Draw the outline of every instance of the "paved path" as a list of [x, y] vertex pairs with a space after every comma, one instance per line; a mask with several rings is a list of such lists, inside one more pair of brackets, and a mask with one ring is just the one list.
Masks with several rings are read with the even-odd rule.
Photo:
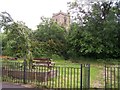
[[0, 84], [2, 84], [2, 88], [31, 88], [29, 86], [27, 87], [23, 85], [11, 83], [3, 82], [1, 83]]
[[38, 88], [34, 88], [34, 86], [28, 85], [24, 84], [26, 85], [22, 84], [24, 85], [20, 84], [10, 83], [6, 82], [2, 82], [2, 84], [0, 81], [0, 85], [3, 89], [1, 90], [47, 90], [49, 89], [40, 88], [42, 89]]

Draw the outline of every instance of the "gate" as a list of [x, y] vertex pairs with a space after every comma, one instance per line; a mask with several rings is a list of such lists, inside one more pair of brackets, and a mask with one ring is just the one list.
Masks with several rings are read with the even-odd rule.
[[112, 88], [110, 89], [115, 88], [120, 89], [120, 65], [105, 65], [105, 88], [107, 89], [108, 88]]
[[18, 83], [23, 83], [36, 84], [37, 86], [51, 88], [74, 88], [79, 89], [86, 88], [90, 88], [90, 64], [80, 64], [79, 68], [75, 67], [68, 67], [54, 66], [50, 68], [43, 66], [36, 66], [32, 69], [27, 68], [25, 64], [26, 63], [11, 62], [3, 63], [2, 70], [2, 76], [3, 74], [2, 79], [4, 81]]

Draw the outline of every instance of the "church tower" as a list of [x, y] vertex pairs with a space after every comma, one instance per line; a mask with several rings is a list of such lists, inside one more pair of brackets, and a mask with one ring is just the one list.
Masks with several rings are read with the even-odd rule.
[[66, 30], [67, 32], [70, 26], [70, 14], [68, 13], [63, 13], [61, 10], [59, 13], [53, 14], [52, 19], [56, 22], [61, 26], [63, 26]]

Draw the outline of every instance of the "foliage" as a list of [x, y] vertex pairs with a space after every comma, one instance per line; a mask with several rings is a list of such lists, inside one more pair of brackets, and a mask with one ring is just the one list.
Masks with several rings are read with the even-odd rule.
[[7, 37], [3, 38], [3, 55], [5, 55], [17, 57], [23, 57], [27, 54], [30, 49], [31, 45], [29, 37], [29, 35], [31, 32], [31, 31], [28, 27], [23, 24], [25, 23], [19, 22], [15, 23], [14, 21], [14, 23], [10, 25], [5, 27], [4, 29], [4, 33], [6, 36]]
[[40, 54], [42, 56], [41, 54], [45, 54], [49, 57], [53, 56], [52, 55], [52, 54], [56, 54], [62, 56], [66, 56], [65, 51], [66, 53], [66, 44], [65, 33], [65, 29], [61, 27], [51, 19], [46, 18], [42, 18], [42, 23], [39, 24], [36, 31], [34, 32], [35, 42], [35, 43], [37, 47], [35, 48], [34, 49], [35, 53], [34, 51], [35, 56], [38, 52], [39, 55], [38, 55], [40, 58]]
[[[82, 11], [82, 7], [79, 6], [79, 2], [78, 1], [74, 3], [76, 4], [71, 3], [71, 9], [79, 9], [79, 12], [75, 12], [74, 10], [74, 13], [77, 13], [77, 17], [76, 17], [78, 21], [81, 22], [81, 18], [82, 18], [82, 24], [80, 23], [75, 27], [76, 26], [71, 25], [72, 33], [71, 31], [68, 37], [69, 41], [68, 41], [70, 45], [69, 48], [69, 52], [72, 52], [72, 55], [74, 55], [74, 57], [78, 57], [83, 56], [99, 58], [109, 58], [107, 57], [114, 58], [119, 58], [120, 52], [120, 48], [118, 43], [120, 39], [119, 40], [120, 31], [119, 24], [120, 26], [119, 20], [118, 18], [120, 14], [119, 7], [117, 6], [119, 2], [117, 2], [114, 6], [114, 3], [112, 2], [98, 2], [94, 3], [91, 7], [91, 10], [88, 10], [86, 13], [83, 9]], [[84, 15], [80, 17], [80, 13], [83, 13]]]

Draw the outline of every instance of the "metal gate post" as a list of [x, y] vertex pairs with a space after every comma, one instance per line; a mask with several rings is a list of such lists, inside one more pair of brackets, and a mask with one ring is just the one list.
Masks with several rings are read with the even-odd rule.
[[80, 77], [80, 90], [82, 90], [82, 63], [80, 66], [80, 71], [81, 69], [80, 74], [81, 74]]
[[26, 68], [27, 62], [25, 57], [23, 64], [24, 64], [24, 65], [23, 78], [23, 83], [26, 84]]
[[88, 71], [88, 87], [86, 88], [90, 88], [90, 64], [86, 65], [89, 67], [87, 67]]
[[106, 90], [106, 64], [105, 66], [105, 90]]
[[90, 64], [85, 64], [84, 67], [84, 75], [83, 88], [89, 89], [90, 87]]
[[120, 71], [119, 73], [120, 69], [120, 64], [118, 64], [118, 89], [120, 89]]

